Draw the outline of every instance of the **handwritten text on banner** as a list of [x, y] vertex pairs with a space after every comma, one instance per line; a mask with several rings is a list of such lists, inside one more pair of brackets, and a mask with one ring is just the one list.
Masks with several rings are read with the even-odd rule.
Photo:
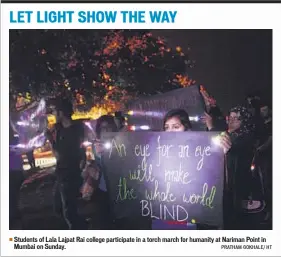
[[109, 134], [107, 140], [110, 146], [103, 155], [105, 171], [110, 197], [116, 217], [131, 217], [140, 216], [158, 219], [188, 222], [196, 221], [202, 223], [221, 226], [222, 222], [222, 201], [224, 176], [223, 153], [220, 147], [214, 143], [212, 139], [218, 133], [204, 132], [183, 132], [179, 133], [157, 132], [136, 132], [132, 133]]

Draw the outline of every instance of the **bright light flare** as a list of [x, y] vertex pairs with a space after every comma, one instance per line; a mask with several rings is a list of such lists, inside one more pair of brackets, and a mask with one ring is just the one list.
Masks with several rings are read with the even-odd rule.
[[216, 145], [220, 146], [221, 144], [220, 136], [215, 136], [213, 137], [212, 138], [212, 142]]
[[144, 130], [149, 130], [151, 128], [147, 125], [143, 125], [139, 127], [141, 128], [139, 129]]
[[164, 114], [161, 112], [151, 111], [147, 111], [149, 112], [145, 112], [140, 115], [145, 116], [147, 116], [159, 118], [163, 118], [165, 114]]
[[87, 147], [91, 145], [92, 145], [92, 143], [88, 141], [85, 141], [82, 143], [83, 147]]
[[43, 144], [44, 146], [45, 138], [44, 133], [41, 133], [41, 134], [35, 137], [30, 140], [29, 141], [27, 144], [19, 144], [15, 146], [18, 148], [25, 149], [29, 150], [38, 148], [42, 146]]
[[136, 130], [136, 126], [132, 125], [134, 126], [129, 126], [129, 130], [131, 131], [135, 131]]
[[194, 121], [197, 122], [201, 119], [197, 116], [191, 116], [189, 117], [190, 121]]
[[130, 110], [130, 112], [129, 110], [127, 114], [132, 116], [133, 114], [134, 116], [134, 111]]
[[104, 148], [106, 149], [110, 149], [111, 147], [111, 143], [110, 142], [106, 142], [105, 144], [104, 142]]
[[17, 124], [19, 126], [29, 126], [29, 122], [27, 121], [18, 121]]
[[26, 145], [22, 144], [19, 144], [15, 146], [18, 148], [26, 148]]

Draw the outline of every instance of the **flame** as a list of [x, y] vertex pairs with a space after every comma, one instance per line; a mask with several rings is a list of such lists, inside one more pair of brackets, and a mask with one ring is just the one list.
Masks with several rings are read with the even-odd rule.
[[109, 81], [110, 80], [110, 76], [106, 73], [104, 72], [102, 76], [102, 77], [105, 81]]
[[177, 52], [181, 52], [182, 50], [183, 49], [179, 46], [177, 46], [176, 49]]
[[[119, 86], [120, 81], [114, 81], [114, 76], [111, 77], [113, 67], [118, 68], [123, 59], [116, 60], [112, 57], [125, 47], [127, 47], [132, 54], [138, 53], [143, 63], [148, 63], [150, 68], [158, 67], [153, 62], [154, 56], [170, 56], [172, 50], [166, 44], [165, 40], [159, 37], [153, 43], [149, 38], [153, 36], [150, 32], [140, 36], [133, 36], [129, 38], [124, 38], [122, 31], [114, 31], [101, 39], [100, 50], [94, 51], [94, 56], [102, 56], [100, 63], [96, 64], [100, 71], [99, 77], [92, 81], [92, 86], [96, 91], [105, 92], [103, 96], [98, 96], [99, 93], [94, 92], [93, 96], [95, 105], [87, 112], [81, 112], [76, 110], [72, 118], [75, 119], [96, 119], [105, 114], [112, 114], [112, 112], [122, 109], [125, 103], [134, 97], [138, 93], [130, 93]], [[74, 86], [64, 75], [62, 80], [52, 83], [56, 87], [60, 85], [66, 90], [70, 91], [75, 90], [75, 102], [77, 106], [85, 105], [86, 101], [83, 95], [83, 90], [77, 90], [75, 84]], [[62, 57], [66, 62], [67, 69], [75, 69], [77, 65], [83, 65], [83, 63], [79, 63], [79, 54], [75, 51], [68, 52], [66, 50]], [[186, 87], [194, 84], [194, 81], [184, 74], [177, 74], [174, 79], [168, 81], [172, 83], [178, 83], [181, 87]], [[17, 99], [17, 105], [22, 106], [31, 101], [32, 96], [28, 95], [19, 95]], [[184, 56], [181, 46], [177, 46], [175, 49], [177, 53], [176, 55]], [[159, 50], [150, 54], [149, 51], [142, 51], [149, 48], [150, 45]], [[47, 50], [38, 48], [39, 55], [47, 54]], [[51, 118], [48, 118], [49, 123], [55, 124], [55, 117]], [[127, 68], [127, 72], [134, 71], [135, 67]], [[85, 80], [85, 74], [81, 74], [83, 79]], [[49, 71], [53, 70], [50, 68], [47, 62]], [[174, 54], [171, 58], [175, 58]]]
[[177, 76], [176, 74], [176, 78], [175, 81], [179, 83], [182, 87], [187, 87], [193, 84], [194, 83], [192, 79], [188, 79], [190, 78], [187, 76], [182, 75], [178, 74]]

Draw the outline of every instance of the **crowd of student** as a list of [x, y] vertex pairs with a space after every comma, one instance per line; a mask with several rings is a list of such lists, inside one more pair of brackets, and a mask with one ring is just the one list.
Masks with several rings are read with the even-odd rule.
[[[225, 131], [221, 134], [220, 141], [225, 153], [224, 220], [224, 229], [245, 229], [243, 221], [245, 213], [262, 213], [261, 218], [258, 222], [266, 222], [271, 223], [272, 205], [272, 119], [270, 106], [262, 102], [258, 96], [248, 96], [246, 107], [240, 106], [234, 107], [229, 111], [229, 115], [225, 118], [219, 108], [214, 105], [208, 107], [202, 120], [206, 125], [206, 131]], [[92, 202], [97, 210], [95, 216], [91, 218], [91, 226], [96, 229], [153, 229], [153, 221], [148, 218], [128, 218], [124, 220], [114, 220], [110, 207], [108, 195], [102, 167], [101, 156], [103, 149], [102, 139], [105, 132], [111, 132], [126, 131], [125, 121], [122, 116], [115, 117], [107, 115], [100, 117], [97, 121], [95, 131], [96, 136], [93, 146], [94, 160], [90, 161], [85, 159], [85, 149], [81, 147], [85, 139], [83, 123], [71, 119], [73, 108], [71, 103], [65, 99], [56, 102], [52, 114], [56, 116], [57, 123], [52, 130], [48, 130], [46, 134], [52, 146], [53, 151], [57, 159], [56, 171], [57, 181], [55, 187], [55, 212], [62, 216], [70, 229], [89, 229], [89, 223], [79, 215], [77, 201], [79, 197]], [[10, 227], [19, 215], [17, 206], [18, 202], [19, 189], [23, 179], [20, 163], [15, 153], [10, 150]], [[192, 130], [192, 124], [186, 111], [179, 109], [168, 111], [163, 120], [163, 131], [170, 132], [180, 132]], [[205, 229], [199, 223], [197, 229]]]

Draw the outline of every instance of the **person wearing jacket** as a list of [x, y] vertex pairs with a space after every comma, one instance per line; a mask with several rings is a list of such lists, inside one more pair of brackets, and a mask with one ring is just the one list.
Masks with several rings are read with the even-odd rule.
[[250, 190], [251, 182], [251, 177], [250, 168], [254, 154], [255, 144], [254, 124], [252, 122], [252, 114], [244, 107], [238, 106], [231, 109], [229, 113], [227, 134], [229, 134], [232, 144], [232, 146], [226, 156], [226, 164], [228, 179], [227, 177], [226, 193], [228, 197], [229, 210], [231, 210], [226, 218], [228, 220], [227, 225], [229, 229], [239, 229], [240, 226], [244, 226], [243, 222], [242, 201], [248, 199], [251, 189]]
[[20, 190], [22, 184], [24, 180], [22, 152], [15, 148], [18, 143], [18, 137], [13, 136], [15, 134], [13, 130], [10, 125], [9, 140], [9, 145], [10, 143], [9, 152], [9, 225], [10, 229], [14, 229], [16, 225], [18, 220], [20, 220], [21, 215], [20, 214], [19, 208]]

